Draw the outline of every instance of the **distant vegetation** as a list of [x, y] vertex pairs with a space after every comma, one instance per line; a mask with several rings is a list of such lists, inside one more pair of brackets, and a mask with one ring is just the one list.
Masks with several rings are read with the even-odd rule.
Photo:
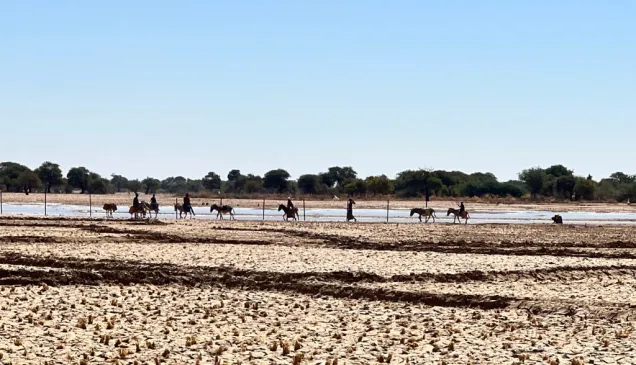
[[271, 170], [263, 176], [244, 174], [238, 169], [230, 171], [224, 178], [212, 171], [200, 179], [192, 179], [181, 176], [170, 177], [160, 180], [149, 176], [141, 181], [114, 174], [107, 178], [84, 167], [73, 167], [64, 175], [58, 164], [46, 162], [34, 170], [15, 162], [1, 162], [0, 167], [0, 187], [2, 191], [30, 193], [34, 192], [69, 193], [76, 191], [80, 193], [105, 194], [130, 191], [135, 192], [181, 194], [188, 192], [201, 195], [222, 193], [227, 197], [249, 197], [286, 194], [320, 197], [339, 195], [374, 198], [393, 196], [404, 198], [423, 198], [428, 190], [431, 197], [443, 198], [448, 197], [525, 198], [543, 200], [586, 200], [623, 201], [636, 199], [636, 176], [618, 172], [596, 182], [592, 177], [574, 176], [573, 171], [561, 165], [555, 165], [548, 168], [533, 167], [520, 172], [518, 180], [500, 182], [492, 173], [476, 173], [468, 174], [458, 171], [430, 170], [407, 170], [401, 172], [393, 179], [383, 175], [360, 178], [352, 167], [330, 167], [325, 172], [303, 175], [292, 181], [288, 172], [282, 169]]

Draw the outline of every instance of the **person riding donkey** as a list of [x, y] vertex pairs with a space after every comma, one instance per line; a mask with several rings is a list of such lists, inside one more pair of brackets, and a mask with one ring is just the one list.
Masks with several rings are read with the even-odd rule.
[[288, 197], [287, 204], [287, 209], [291, 211], [294, 207], [293, 203], [292, 202], [291, 197]]
[[462, 217], [465, 211], [465, 208], [463, 200], [461, 203], [460, 201], [459, 208], [459, 217]]
[[135, 196], [133, 200], [133, 207], [135, 210], [136, 211], [138, 209], [139, 205], [138, 192], [135, 192]]

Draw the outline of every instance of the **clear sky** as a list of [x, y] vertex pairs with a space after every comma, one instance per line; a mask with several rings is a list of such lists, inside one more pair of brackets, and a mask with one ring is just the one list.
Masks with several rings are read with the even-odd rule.
[[285, 168], [294, 176], [326, 170], [330, 165], [353, 166], [360, 175], [393, 174], [414, 167], [491, 172], [503, 180], [515, 178], [522, 168], [562, 163], [581, 174], [601, 178], [617, 170], [636, 174], [636, 20], [636, 2], [631, 0], [443, 1], [376, 1], [372, 0], [276, 1], [175, 1], [141, 0], [83, 1], [0, 0], [0, 161], [14, 160], [34, 168], [47, 159], [61, 164], [64, 170], [80, 164], [105, 176], [116, 173], [135, 178], [181, 175], [198, 179], [213, 170], [224, 177], [231, 168], [260, 175], [272, 168]]

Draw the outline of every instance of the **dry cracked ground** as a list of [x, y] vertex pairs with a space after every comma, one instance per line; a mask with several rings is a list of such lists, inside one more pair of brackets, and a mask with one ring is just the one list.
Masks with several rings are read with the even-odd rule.
[[1, 364], [370, 364], [631, 364], [636, 356], [636, 343], [633, 334], [636, 275], [636, 234], [634, 228], [617, 226], [394, 224], [172, 221], [139, 222], [119, 220], [58, 219], [2, 217], [0, 221], [0, 358]]

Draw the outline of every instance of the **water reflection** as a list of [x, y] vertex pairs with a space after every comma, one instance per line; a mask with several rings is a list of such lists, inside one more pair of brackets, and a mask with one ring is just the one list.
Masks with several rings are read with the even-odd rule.
[[[541, 224], [551, 223], [550, 218], [556, 213], [549, 211], [471, 211], [471, 218], [468, 223], [508, 223]], [[561, 213], [566, 223], [589, 224], [636, 224], [636, 213], [605, 213], [577, 211]], [[46, 214], [50, 216], [81, 217], [105, 217], [105, 212], [99, 207], [93, 207], [89, 212], [89, 206], [76, 205], [48, 204], [46, 208]], [[307, 209], [303, 212], [302, 207], [299, 211], [300, 220], [330, 222], [345, 221], [346, 209]], [[263, 212], [262, 208], [235, 208], [235, 217], [239, 220], [256, 220], [281, 221], [283, 214], [275, 209], [267, 209]], [[4, 215], [44, 215], [44, 204], [5, 204], [1, 206]], [[354, 214], [359, 222], [387, 222], [387, 209], [355, 209]], [[417, 216], [409, 217], [409, 209], [392, 209], [388, 211], [389, 222], [396, 223], [418, 223]], [[196, 219], [216, 219], [216, 212], [210, 214], [209, 207], [199, 206], [194, 208]], [[176, 215], [172, 206], [165, 206], [160, 208], [159, 219], [175, 219]], [[452, 223], [452, 217], [446, 217], [445, 212], [437, 212], [437, 221], [441, 223]], [[124, 206], [114, 213], [114, 218], [131, 218]], [[225, 218], [230, 219], [226, 214]]]

